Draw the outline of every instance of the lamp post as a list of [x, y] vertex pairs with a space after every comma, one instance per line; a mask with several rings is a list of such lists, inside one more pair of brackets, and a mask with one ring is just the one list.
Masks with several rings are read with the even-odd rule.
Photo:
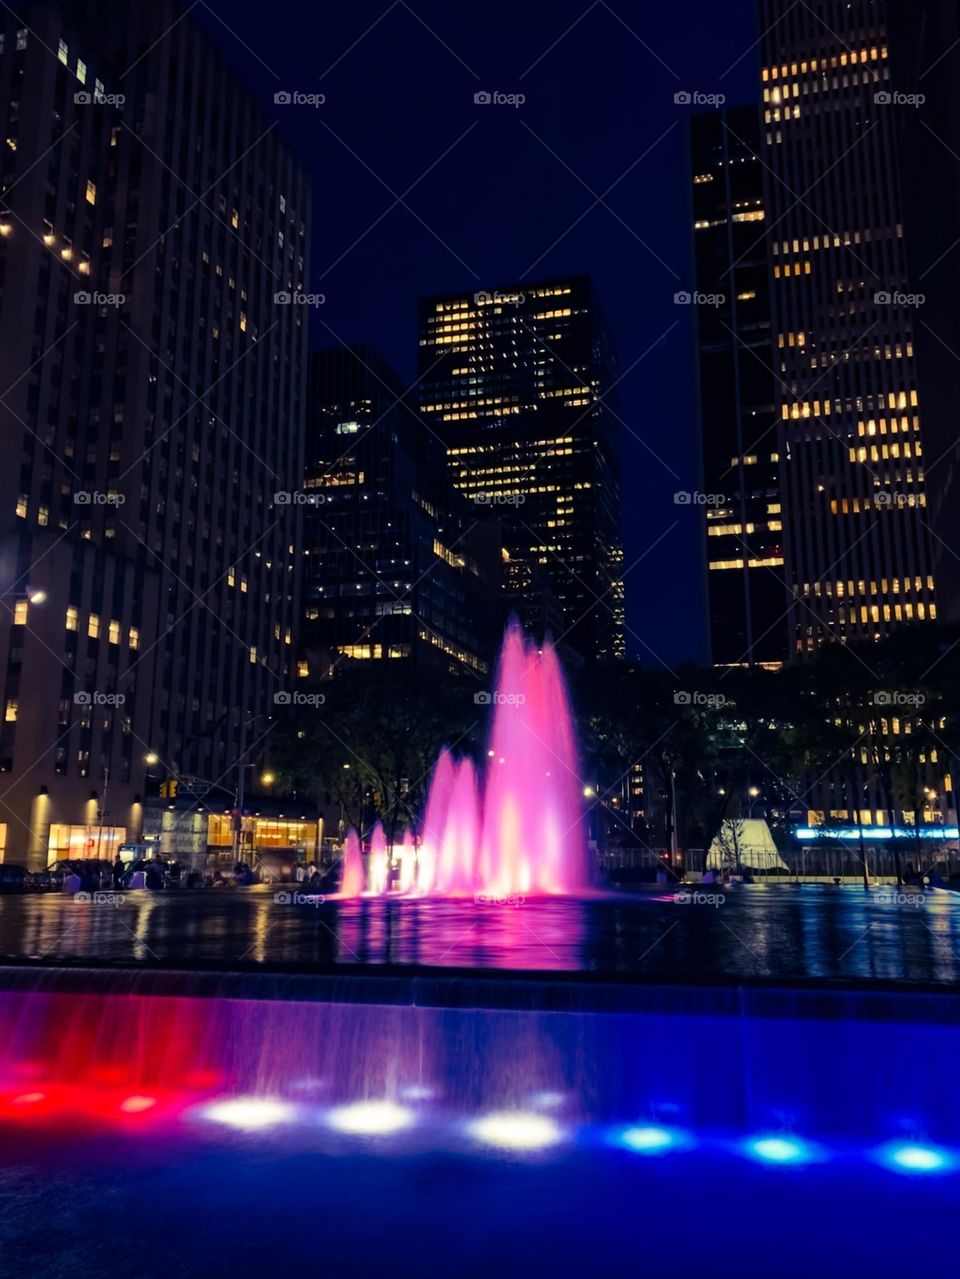
[[[241, 860], [244, 792], [245, 788], [245, 773], [247, 768], [256, 767], [253, 763], [245, 763], [247, 731], [248, 726], [261, 718], [272, 718], [259, 712], [240, 721], [240, 751], [237, 769], [238, 773], [236, 791], [236, 814], [234, 820], [234, 862], [236, 866]], [[264, 772], [264, 784], [269, 785], [275, 779], [272, 773]]]
[[99, 818], [97, 848], [97, 860], [100, 860], [102, 837], [109, 779], [109, 763], [104, 768], [103, 782], [100, 799], [99, 808]]

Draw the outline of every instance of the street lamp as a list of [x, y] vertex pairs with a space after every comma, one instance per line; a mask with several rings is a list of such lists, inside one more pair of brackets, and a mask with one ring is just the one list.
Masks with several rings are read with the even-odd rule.
[[37, 590], [28, 590], [27, 594], [27, 598], [30, 603], [38, 605], [46, 601], [47, 595], [45, 591], [39, 589]]
[[159, 761], [159, 757], [156, 753], [151, 751], [146, 754], [144, 758], [147, 765], [150, 766], [156, 765]]
[[274, 773], [270, 771], [266, 771], [261, 774], [260, 781], [263, 786], [270, 786], [275, 782], [276, 778]]

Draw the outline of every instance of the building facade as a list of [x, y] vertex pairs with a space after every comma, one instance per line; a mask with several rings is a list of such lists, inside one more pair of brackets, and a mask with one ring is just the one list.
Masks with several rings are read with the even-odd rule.
[[485, 513], [476, 511], [452, 486], [442, 446], [408, 403], [403, 386], [385, 363], [368, 349], [338, 349], [311, 353], [306, 472], [302, 491], [290, 503], [303, 507], [303, 646], [307, 675], [325, 677], [356, 661], [402, 660], [486, 673], [496, 653], [503, 619], [498, 590], [501, 554], [499, 525]]
[[296, 513], [275, 506], [275, 492], [295, 487], [302, 469], [306, 320], [295, 298], [307, 281], [310, 198], [306, 179], [234, 75], [188, 16], [163, 0], [155, 6], [60, 8], [40, 2], [0, 16], [0, 112], [8, 124], [0, 191], [0, 434], [7, 463], [0, 475], [1, 671], [5, 680], [0, 813], [7, 859], [41, 865], [56, 856], [113, 853], [119, 840], [136, 837], [150, 780], [187, 772], [215, 784], [236, 773], [244, 734], [253, 760], [274, 692], [290, 675], [296, 616]]
[[875, 0], [818, 0], [802, 5], [760, 0], [763, 118], [764, 203], [771, 260], [772, 313], [777, 347], [778, 448], [784, 520], [786, 572], [791, 596], [789, 647], [802, 653], [829, 639], [851, 640], [881, 635], [899, 623], [936, 618], [937, 606], [926, 506], [924, 414], [914, 349], [920, 315], [909, 279], [891, 63], [886, 5]]
[[914, 342], [922, 405], [925, 487], [937, 610], [942, 621], [960, 622], [960, 435], [960, 242], [960, 114], [956, 107], [956, 88], [960, 74], [960, 4], [955, 0], [887, 0], [886, 20], [890, 30], [891, 101], [897, 138], [910, 288], [917, 300]]
[[765, 215], [760, 114], [754, 105], [694, 117], [691, 142], [696, 294], [700, 387], [700, 416], [712, 663], [721, 666], [779, 666], [787, 656], [785, 616], [787, 608], [783, 545], [783, 520], [779, 486], [777, 352], [772, 330]]
[[508, 567], [505, 577], [506, 601], [535, 634], [547, 628], [552, 615], [562, 617], [563, 632], [555, 636], [586, 661], [624, 654], [624, 614], [620, 504], [613, 408], [605, 398], [615, 378], [612, 348], [588, 277], [575, 276], [499, 290], [424, 299], [420, 307], [420, 411], [426, 424], [444, 444], [453, 481], [477, 509], [494, 509], [501, 520]]

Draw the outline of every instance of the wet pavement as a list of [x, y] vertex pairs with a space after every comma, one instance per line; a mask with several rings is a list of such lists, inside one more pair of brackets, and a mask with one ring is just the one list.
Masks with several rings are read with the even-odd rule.
[[939, 890], [864, 889], [850, 886], [744, 885], [655, 891], [583, 901], [544, 899], [508, 904], [478, 904], [471, 901], [403, 900], [324, 901], [312, 895], [268, 888], [188, 890], [95, 895], [87, 902], [54, 894], [0, 897], [0, 958], [50, 962], [238, 967], [280, 965], [308, 971], [354, 965], [576, 971], [698, 982], [712, 979], [859, 980], [944, 984], [960, 981], [960, 894]]

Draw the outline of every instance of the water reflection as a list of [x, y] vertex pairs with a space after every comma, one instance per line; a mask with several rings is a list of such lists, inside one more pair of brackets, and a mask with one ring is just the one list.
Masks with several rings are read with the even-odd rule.
[[167, 964], [286, 964], [305, 967], [385, 964], [459, 968], [611, 972], [698, 980], [705, 977], [848, 978], [948, 983], [960, 980], [960, 895], [930, 892], [920, 904], [904, 905], [854, 887], [745, 886], [726, 890], [722, 903], [698, 904], [671, 892], [592, 900], [540, 899], [517, 905], [486, 906], [467, 901], [365, 899], [347, 902], [282, 903], [267, 889], [166, 893], [128, 892], [120, 905], [82, 903], [54, 896], [0, 897], [0, 954], [8, 958]]

